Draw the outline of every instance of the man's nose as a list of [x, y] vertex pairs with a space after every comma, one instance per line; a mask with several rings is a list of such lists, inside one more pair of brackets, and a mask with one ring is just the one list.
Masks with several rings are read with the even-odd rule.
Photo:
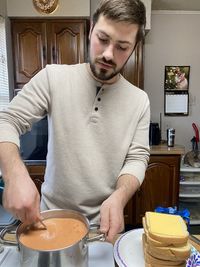
[[114, 56], [114, 49], [113, 45], [109, 44], [111, 45], [108, 45], [105, 49], [103, 53], [103, 56], [107, 61], [112, 60], [113, 60]]

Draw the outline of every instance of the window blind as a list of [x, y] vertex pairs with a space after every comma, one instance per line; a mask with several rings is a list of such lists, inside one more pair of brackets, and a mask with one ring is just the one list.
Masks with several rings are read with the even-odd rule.
[[9, 90], [8, 77], [7, 60], [6, 41], [5, 21], [5, 20], [0, 14], [0, 110], [2, 110], [8, 105], [9, 101]]

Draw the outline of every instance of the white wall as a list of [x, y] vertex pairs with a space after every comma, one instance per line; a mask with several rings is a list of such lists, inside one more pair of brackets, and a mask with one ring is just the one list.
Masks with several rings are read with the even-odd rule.
[[24, 17], [22, 16], [31, 17], [40, 16], [44, 17], [46, 16], [50, 17], [59, 16], [65, 16], [78, 17], [80, 16], [89, 17], [90, 13], [90, 0], [59, 0], [59, 6], [55, 12], [49, 15], [44, 14], [44, 15], [41, 14], [36, 11], [33, 5], [33, 4], [32, 0], [7, 0], [7, 13], [9, 17], [15, 16], [15, 17], [19, 16]]
[[0, 15], [4, 17], [5, 17], [6, 13], [6, 0], [0, 0]]
[[189, 89], [190, 99], [189, 116], [185, 117], [169, 117], [162, 115], [163, 121], [162, 134], [162, 138], [166, 140], [166, 129], [169, 127], [174, 127], [176, 131], [176, 143], [184, 145], [186, 149], [186, 151], [191, 149], [191, 144], [190, 140], [195, 135], [192, 126], [192, 122], [195, 122], [200, 130], [200, 47], [200, 36], [199, 32], [200, 18], [200, 13], [188, 12], [164, 12], [160, 11], [152, 13], [151, 28], [150, 32], [147, 34], [145, 42], [145, 56], [144, 65], [145, 69], [144, 82], [144, 87], [149, 96], [151, 104], [151, 119], [155, 122], [159, 122], [159, 115], [160, 113], [164, 114], [164, 69], [165, 65], [190, 65], [190, 74]]

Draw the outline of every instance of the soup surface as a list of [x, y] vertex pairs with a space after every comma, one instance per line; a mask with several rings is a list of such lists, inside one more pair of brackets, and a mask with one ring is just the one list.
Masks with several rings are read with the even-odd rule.
[[43, 220], [47, 228], [46, 230], [40, 226], [32, 228], [32, 227], [21, 233], [19, 239], [22, 244], [32, 249], [39, 250], [52, 250], [61, 249], [69, 246], [74, 244], [82, 239], [87, 233], [87, 226], [81, 221], [77, 219], [71, 218], [51, 218]]

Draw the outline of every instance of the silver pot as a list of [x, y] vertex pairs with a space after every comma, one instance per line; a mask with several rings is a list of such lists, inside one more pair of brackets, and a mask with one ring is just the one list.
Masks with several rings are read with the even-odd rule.
[[51, 250], [38, 250], [32, 249], [28, 247], [21, 243], [19, 238], [21, 234], [27, 229], [27, 224], [23, 223], [18, 226], [16, 232], [16, 237], [19, 248], [21, 259], [21, 267], [82, 267], [88, 267], [88, 243], [93, 241], [100, 240], [104, 242], [105, 238], [104, 234], [99, 234], [89, 239], [89, 232], [95, 229], [97, 230], [98, 226], [93, 224], [89, 224], [88, 219], [83, 215], [77, 211], [69, 210], [57, 209], [59, 210], [49, 210], [41, 212], [42, 217], [43, 219], [54, 218], [73, 218], [79, 220], [85, 224], [88, 230], [85, 236], [81, 240], [74, 244], [70, 246], [61, 249]]

